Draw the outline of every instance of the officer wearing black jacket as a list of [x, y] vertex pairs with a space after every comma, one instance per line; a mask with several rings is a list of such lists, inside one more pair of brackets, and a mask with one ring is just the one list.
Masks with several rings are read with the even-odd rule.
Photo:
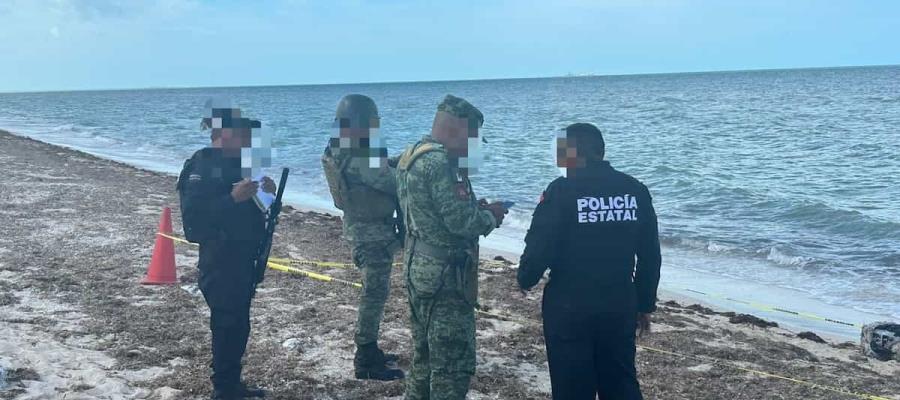
[[544, 290], [543, 305], [544, 332], [551, 378], [553, 398], [560, 400], [626, 399], [642, 399], [634, 365], [636, 327], [639, 334], [649, 330], [649, 313], [654, 311], [661, 264], [657, 219], [648, 189], [636, 179], [614, 169], [604, 159], [605, 145], [600, 131], [593, 124], [579, 123], [568, 126], [557, 138], [557, 163], [568, 172], [549, 184], [534, 213], [517, 275], [519, 286], [526, 291], [536, 285], [546, 270], [550, 269], [550, 278]]
[[[260, 122], [240, 117], [240, 109], [225, 108], [208, 108], [209, 116], [203, 120], [204, 127], [212, 127], [212, 146], [197, 151], [185, 164], [177, 185], [180, 197], [183, 222], [186, 238], [199, 244], [199, 287], [210, 309], [210, 327], [212, 335], [212, 367], [213, 399], [242, 399], [248, 397], [264, 397], [264, 390], [249, 387], [241, 382], [241, 360], [246, 348], [250, 329], [249, 312], [255, 285], [254, 265], [265, 230], [264, 214], [251, 198], [258, 192], [259, 184], [248, 179], [241, 167], [241, 149], [250, 147], [252, 128], [260, 128]], [[275, 183], [266, 177], [262, 181], [263, 191], [275, 193]]]

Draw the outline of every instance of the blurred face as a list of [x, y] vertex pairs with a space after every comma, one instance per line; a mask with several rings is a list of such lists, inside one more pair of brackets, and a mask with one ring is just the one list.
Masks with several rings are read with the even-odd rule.
[[356, 121], [344, 118], [335, 121], [332, 137], [329, 143], [333, 152], [347, 152], [354, 157], [363, 157], [369, 159], [368, 165], [372, 168], [382, 168], [387, 166], [387, 150], [379, 129], [380, 119], [376, 117], [365, 121]]
[[335, 122], [339, 131], [339, 137], [344, 138], [357, 139], [354, 141], [358, 143], [358, 139], [369, 138], [373, 130], [377, 131], [380, 126], [380, 119], [376, 118], [371, 118], [367, 121], [354, 121], [350, 119], [342, 118]]
[[213, 144], [226, 150], [226, 155], [233, 156], [240, 156], [240, 150], [243, 148], [250, 148], [252, 143], [251, 129], [247, 128], [214, 128], [214, 135], [218, 133], [218, 137]]
[[579, 155], [577, 147], [577, 142], [575, 137], [568, 137], [564, 134], [557, 137], [556, 149], [557, 155], [557, 166], [561, 168], [571, 169], [582, 168], [586, 166], [586, 161], [585, 157]]
[[452, 157], [463, 157], [467, 156], [471, 141], [477, 142], [479, 137], [479, 129], [477, 123], [466, 118], [462, 118], [456, 117], [448, 113], [442, 111], [437, 114], [434, 126], [432, 132], [432, 136], [438, 141], [442, 143]]

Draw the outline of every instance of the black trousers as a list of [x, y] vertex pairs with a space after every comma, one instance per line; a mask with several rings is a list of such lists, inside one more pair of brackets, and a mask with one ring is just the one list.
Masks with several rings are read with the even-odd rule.
[[544, 308], [544, 329], [552, 388], [553, 400], [642, 400], [635, 367], [635, 336], [636, 313], [588, 313], [568, 311], [555, 311]]
[[241, 360], [245, 352], [250, 330], [249, 314], [252, 295], [253, 267], [257, 244], [248, 242], [210, 242], [201, 244], [199, 267], [200, 271], [199, 286], [210, 309], [210, 328], [212, 336], [212, 382], [215, 389], [227, 391], [240, 384], [242, 366]]

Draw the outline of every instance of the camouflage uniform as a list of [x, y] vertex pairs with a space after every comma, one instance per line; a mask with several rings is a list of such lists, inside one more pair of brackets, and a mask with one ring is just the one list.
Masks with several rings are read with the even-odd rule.
[[[474, 307], [477, 295], [478, 235], [488, 235], [498, 223], [492, 213], [478, 205], [469, 180], [450, 164], [446, 150], [430, 136], [425, 136], [422, 140], [407, 150], [401, 158], [397, 172], [398, 198], [407, 226], [407, 241], [405, 259], [414, 348], [412, 364], [407, 380], [406, 400], [465, 399], [470, 379], [475, 371], [475, 320]], [[423, 146], [431, 149], [422, 153], [410, 163], [410, 156]]]
[[[371, 215], [363, 212], [355, 213], [351, 210], [345, 210], [343, 221], [343, 232], [351, 246], [353, 261], [363, 272], [363, 290], [359, 304], [355, 343], [359, 346], [377, 343], [379, 328], [390, 289], [390, 276], [394, 255], [401, 245], [396, 233], [393, 213], [382, 215]], [[369, 168], [369, 157], [352, 157], [344, 173], [351, 195], [369, 192], [362, 204], [374, 200], [373, 196], [383, 197], [379, 200], [395, 202], [396, 182], [394, 170], [386, 166], [379, 168]], [[340, 151], [336, 158], [351, 157], [350, 151]], [[381, 207], [385, 213], [390, 208]]]

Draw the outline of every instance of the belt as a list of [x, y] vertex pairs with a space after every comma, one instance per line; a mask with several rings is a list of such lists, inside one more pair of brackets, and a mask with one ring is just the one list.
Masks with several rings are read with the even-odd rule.
[[453, 249], [441, 246], [433, 245], [419, 239], [415, 236], [410, 235], [409, 237], [413, 243], [407, 248], [411, 249], [412, 253], [425, 255], [439, 259], [448, 262], [454, 262], [466, 254], [464, 250]]

